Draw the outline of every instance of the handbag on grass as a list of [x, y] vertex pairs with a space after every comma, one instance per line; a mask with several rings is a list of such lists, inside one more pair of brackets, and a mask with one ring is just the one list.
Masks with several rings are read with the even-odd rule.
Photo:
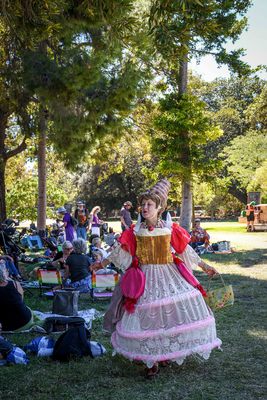
[[52, 313], [54, 314], [58, 314], [68, 316], [77, 316], [78, 314], [78, 307], [79, 291], [69, 290], [56, 290], [54, 293], [53, 304]]
[[226, 285], [221, 275], [219, 275], [222, 283], [222, 286], [212, 289], [210, 288], [211, 280], [210, 278], [208, 286], [207, 291], [206, 290], [207, 295], [205, 298], [205, 300], [208, 306], [214, 311], [216, 311], [227, 306], [233, 305], [234, 303], [234, 294], [233, 290], [232, 285]]

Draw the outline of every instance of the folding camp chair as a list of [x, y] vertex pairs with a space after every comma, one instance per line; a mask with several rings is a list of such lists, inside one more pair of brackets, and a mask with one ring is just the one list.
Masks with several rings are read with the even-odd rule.
[[42, 241], [39, 235], [30, 235], [26, 237], [27, 241], [27, 244], [30, 250], [40, 250], [44, 248]]
[[[50, 289], [56, 286], [60, 286], [61, 289], [62, 287], [62, 278], [59, 270], [51, 270], [41, 269], [41, 268], [37, 270], [37, 276], [39, 284], [40, 293], [40, 297], [43, 293], [43, 289]], [[51, 296], [52, 294], [53, 293], [49, 292], [45, 294]]]
[[119, 280], [119, 275], [118, 273], [112, 274], [113, 273], [107, 274], [98, 274], [93, 271], [92, 274], [92, 286], [91, 295], [93, 300], [98, 299], [108, 299], [112, 297], [113, 291], [115, 287]]

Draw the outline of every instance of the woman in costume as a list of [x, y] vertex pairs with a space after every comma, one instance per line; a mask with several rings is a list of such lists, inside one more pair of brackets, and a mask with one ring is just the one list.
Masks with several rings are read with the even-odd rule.
[[161, 180], [151, 189], [140, 196], [141, 214], [145, 222], [138, 221], [134, 229], [124, 231], [119, 240], [120, 244], [102, 263], [101, 267], [111, 262], [125, 271], [104, 320], [104, 327], [110, 330], [113, 323], [115, 328], [111, 338], [112, 344], [116, 352], [131, 360], [142, 361], [146, 366], [146, 378], [152, 378], [159, 372], [159, 366], [171, 361], [181, 365], [188, 355], [197, 354], [208, 360], [212, 349], [220, 347], [221, 341], [217, 338], [214, 316], [204, 300], [205, 291], [191, 272], [193, 267], [198, 265], [210, 276], [215, 274], [216, 270], [204, 263], [189, 245], [190, 235], [182, 228], [170, 220], [163, 221], [160, 217], [166, 206], [168, 193], [170, 186], [169, 181]]

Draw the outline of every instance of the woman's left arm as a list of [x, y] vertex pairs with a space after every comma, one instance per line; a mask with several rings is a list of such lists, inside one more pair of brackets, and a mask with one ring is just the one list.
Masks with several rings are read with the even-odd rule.
[[198, 266], [199, 267], [210, 276], [212, 276], [218, 273], [215, 268], [209, 265], [202, 260], [190, 245], [187, 245], [184, 251], [180, 254], [179, 253], [179, 258], [184, 262], [188, 269], [192, 270], [193, 268]]
[[205, 273], [207, 273], [208, 276], [211, 277], [219, 273], [218, 272], [218, 271], [213, 267], [209, 265], [202, 260], [201, 261], [198, 265]]

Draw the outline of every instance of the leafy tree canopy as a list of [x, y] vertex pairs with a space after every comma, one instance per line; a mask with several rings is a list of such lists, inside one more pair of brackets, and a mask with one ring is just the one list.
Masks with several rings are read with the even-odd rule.
[[233, 139], [230, 145], [225, 148], [223, 152], [223, 156], [225, 159], [224, 164], [227, 168], [229, 175], [238, 181], [244, 187], [248, 190], [256, 190], [260, 189], [259, 185], [260, 181], [255, 182], [255, 170], [262, 168], [267, 158], [267, 131], [258, 132], [258, 131], [249, 130], [244, 136]]
[[212, 54], [215, 58], [218, 64], [228, 64], [231, 70], [240, 74], [247, 74], [250, 70], [249, 66], [240, 60], [240, 56], [244, 53], [243, 49], [232, 51], [227, 53], [225, 49], [225, 42], [229, 39], [233, 41], [237, 40], [239, 36], [246, 26], [247, 22], [245, 14], [252, 3], [252, 0], [225, 1], [215, 0], [202, 1], [198, 0], [172, 1], [153, 0], [151, 9], [150, 20], [151, 31], [154, 37], [157, 50], [164, 60], [169, 66], [169, 79], [177, 81], [177, 68], [176, 70], [177, 59], [187, 59], [193, 56], [200, 57], [207, 54]]
[[[7, 194], [6, 198], [8, 215], [14, 218], [18, 218], [22, 220], [31, 220], [36, 221], [37, 217], [37, 190], [38, 182], [36, 161], [32, 161], [35, 157], [27, 151], [8, 161], [6, 172], [6, 180]], [[51, 218], [56, 216], [55, 211], [58, 207], [66, 203], [72, 202], [77, 195], [77, 189], [73, 177], [65, 168], [62, 162], [59, 161], [57, 156], [51, 147], [48, 152], [50, 154], [47, 171], [47, 217]]]
[[[182, 178], [191, 175], [193, 170], [199, 174], [206, 172], [212, 168], [213, 160], [208, 163], [204, 152], [206, 143], [217, 139], [222, 133], [218, 126], [212, 123], [207, 113], [205, 113], [205, 104], [192, 95], [183, 95], [182, 98], [174, 94], [170, 94], [160, 101], [159, 114], [155, 119], [155, 125], [159, 132], [152, 137], [153, 150], [160, 158], [160, 167], [162, 172], [167, 175], [171, 174], [175, 174]], [[184, 150], [185, 142], [190, 151], [186, 153]], [[186, 132], [186, 137], [183, 133]]]

